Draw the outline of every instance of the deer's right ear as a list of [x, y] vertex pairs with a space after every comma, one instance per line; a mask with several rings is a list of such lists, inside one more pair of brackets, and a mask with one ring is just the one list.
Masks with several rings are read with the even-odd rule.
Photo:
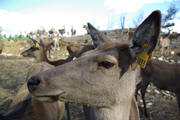
[[99, 31], [93, 26], [89, 23], [87, 23], [89, 31], [90, 31], [90, 34], [93, 41], [94, 47], [96, 48], [101, 45], [107, 42], [111, 42], [109, 38], [101, 32]]
[[136, 30], [133, 36], [132, 41], [132, 45], [131, 43], [130, 48], [134, 54], [136, 56], [144, 50], [144, 45], [145, 45], [149, 46], [147, 48], [147, 54], [149, 55], [154, 49], [157, 43], [160, 31], [161, 23], [161, 15], [160, 11], [157, 10], [157, 11], [152, 12], [144, 21]]

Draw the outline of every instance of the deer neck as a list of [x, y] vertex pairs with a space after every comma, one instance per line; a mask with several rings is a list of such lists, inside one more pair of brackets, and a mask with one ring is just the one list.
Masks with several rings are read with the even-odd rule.
[[46, 61], [44, 54], [43, 55], [44, 49], [40, 47], [40, 50], [35, 52], [34, 55], [37, 62], [37, 63], [41, 62]]
[[41, 62], [46, 61], [45, 57], [43, 53], [43, 49], [40, 48], [40, 50], [35, 52], [34, 53], [34, 57], [37, 63]]
[[127, 101], [118, 105], [115, 105], [109, 108], [98, 108], [97, 106], [96, 111], [96, 112], [98, 119], [99, 120], [129, 120], [130, 114], [131, 101], [130, 99], [127, 103]]

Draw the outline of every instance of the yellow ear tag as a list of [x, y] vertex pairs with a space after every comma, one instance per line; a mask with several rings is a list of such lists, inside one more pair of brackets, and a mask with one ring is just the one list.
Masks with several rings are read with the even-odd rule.
[[40, 46], [39, 44], [40, 42], [41, 41], [37, 41], [35, 45], [34, 43], [34, 47], [37, 48], [41, 47]]
[[147, 61], [152, 59], [152, 52], [149, 56], [147, 53], [148, 44], [144, 44], [144, 51], [142, 52], [138, 55], [137, 64], [139, 64], [141, 68], [145, 68], [147, 63]]

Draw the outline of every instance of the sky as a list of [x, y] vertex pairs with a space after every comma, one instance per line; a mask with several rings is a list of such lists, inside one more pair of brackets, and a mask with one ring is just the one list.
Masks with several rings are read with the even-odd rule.
[[39, 29], [44, 29], [48, 30], [53, 27], [57, 30], [63, 28], [65, 25], [66, 31], [70, 31], [72, 27], [76, 30], [78, 35], [87, 33], [82, 27], [89, 22], [97, 28], [101, 30], [120, 29], [120, 18], [123, 14], [126, 16], [125, 21], [125, 28], [135, 27], [135, 23], [134, 21], [137, 21], [136, 24], [141, 24], [139, 23], [137, 18], [141, 16], [144, 20], [153, 10], [160, 10], [164, 15], [171, 4], [175, 5], [179, 10], [174, 20], [175, 24], [174, 31], [180, 32], [180, 0], [0, 0], [0, 25], [2, 28], [4, 34], [18, 34], [22, 33], [22, 34]]

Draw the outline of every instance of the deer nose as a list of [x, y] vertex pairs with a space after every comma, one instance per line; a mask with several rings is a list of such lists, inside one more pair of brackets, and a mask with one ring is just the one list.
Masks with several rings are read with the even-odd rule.
[[27, 87], [28, 85], [28, 90], [32, 93], [38, 86], [40, 82], [40, 81], [32, 78], [28, 80]]

